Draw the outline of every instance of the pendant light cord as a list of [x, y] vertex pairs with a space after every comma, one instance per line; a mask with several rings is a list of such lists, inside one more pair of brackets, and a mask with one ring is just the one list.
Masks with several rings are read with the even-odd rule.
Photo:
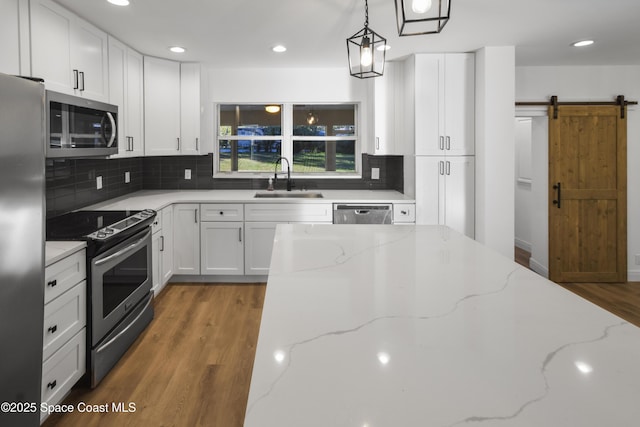
[[368, 0], [365, 0], [365, 22], [364, 24], [365, 28], [368, 28], [369, 19], [368, 10]]

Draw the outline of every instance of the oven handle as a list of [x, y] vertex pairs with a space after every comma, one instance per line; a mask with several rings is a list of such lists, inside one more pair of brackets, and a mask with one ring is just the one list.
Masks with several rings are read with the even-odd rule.
[[145, 305], [141, 310], [134, 320], [129, 323], [125, 328], [107, 342], [99, 346], [96, 350], [98, 352], [102, 352], [116, 341], [121, 336], [126, 333], [129, 329], [137, 323], [141, 316], [145, 314], [146, 310], [153, 301], [153, 298], [149, 298]]
[[139, 239], [135, 242], [113, 254], [101, 259], [93, 261], [95, 266], [99, 266], [108, 262], [113, 259], [117, 258], [129, 252], [134, 250], [138, 247], [142, 245], [144, 240], [148, 237], [150, 231], [147, 231], [144, 236]]

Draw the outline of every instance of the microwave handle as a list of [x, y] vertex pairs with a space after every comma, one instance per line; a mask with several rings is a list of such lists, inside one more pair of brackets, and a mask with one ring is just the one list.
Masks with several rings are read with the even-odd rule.
[[107, 117], [108, 117], [111, 124], [112, 132], [109, 140], [107, 143], [107, 147], [112, 147], [113, 144], [115, 140], [117, 133], [117, 129], [115, 120], [111, 112], [106, 112]]

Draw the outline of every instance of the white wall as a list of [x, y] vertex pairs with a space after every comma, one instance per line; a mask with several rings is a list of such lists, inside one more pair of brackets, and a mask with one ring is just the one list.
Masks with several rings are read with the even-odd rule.
[[233, 69], [211, 68], [203, 72], [208, 76], [207, 90], [204, 94], [205, 118], [213, 117], [206, 121], [212, 124], [206, 130], [206, 138], [213, 150], [215, 112], [213, 104], [222, 102], [257, 103], [314, 103], [351, 102], [360, 103], [360, 120], [359, 127], [362, 144], [362, 152], [372, 152], [369, 127], [373, 125], [369, 119], [371, 115], [370, 100], [372, 92], [372, 79], [360, 79], [350, 76], [348, 68], [305, 69], [290, 68], [276, 69], [245, 68]]
[[532, 200], [531, 182], [532, 178], [531, 161], [532, 118], [518, 118], [515, 122], [515, 191], [515, 244], [516, 246], [529, 252], [531, 251], [531, 224], [532, 220], [531, 216]]
[[[606, 66], [520, 67], [516, 67], [516, 100], [521, 101], [547, 101], [551, 95], [557, 95], [560, 101], [590, 101], [615, 100], [616, 95], [623, 95], [629, 100], [640, 101], [640, 66], [613, 66]], [[640, 113], [637, 106], [630, 106], [627, 122], [628, 181], [628, 213], [627, 217], [628, 237], [628, 281], [640, 281], [640, 266], [635, 264], [635, 255], [640, 253], [640, 193], [636, 189], [640, 179]], [[548, 268], [548, 234], [547, 189], [536, 191], [533, 186], [535, 214], [538, 220], [531, 233], [540, 241], [533, 241], [532, 256], [543, 268]], [[548, 147], [539, 147], [536, 154], [536, 145], [548, 145], [546, 140], [542, 142], [533, 142], [533, 170], [547, 171]]]
[[514, 147], [515, 129], [514, 124], [515, 106], [515, 49], [511, 46], [506, 47], [486, 47], [476, 52], [476, 240], [494, 249], [513, 260], [514, 255], [514, 173], [515, 151]]

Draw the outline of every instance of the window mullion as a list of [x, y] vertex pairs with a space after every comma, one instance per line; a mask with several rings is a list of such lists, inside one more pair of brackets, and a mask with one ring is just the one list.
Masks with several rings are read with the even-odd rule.
[[[283, 111], [282, 118], [283, 122], [282, 139], [282, 151], [281, 155], [289, 160], [292, 170], [293, 168], [293, 144], [292, 140], [293, 134], [293, 104], [288, 103], [283, 105]], [[282, 166], [282, 170], [286, 170], [284, 164], [280, 166]]]

